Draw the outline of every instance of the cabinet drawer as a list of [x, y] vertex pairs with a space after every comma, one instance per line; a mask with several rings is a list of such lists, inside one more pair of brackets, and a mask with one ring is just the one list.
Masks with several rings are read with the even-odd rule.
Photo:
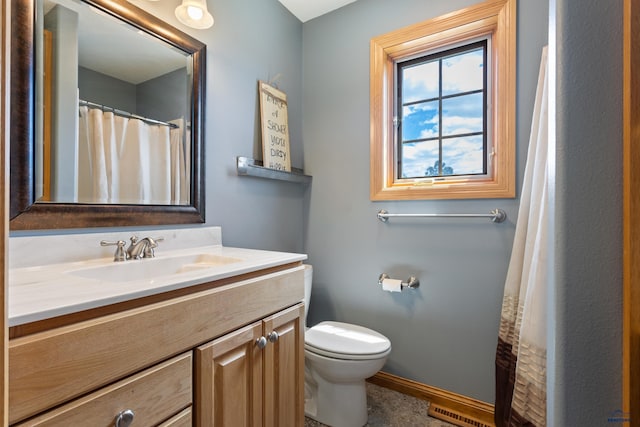
[[192, 407], [189, 407], [184, 410], [170, 419], [159, 425], [158, 427], [192, 427]]
[[[134, 426], [155, 426], [192, 404], [192, 353], [190, 352], [169, 360], [97, 391], [18, 425], [19, 426], [101, 426], [114, 425], [114, 421], [120, 412], [130, 409], [134, 412]], [[181, 413], [163, 425], [174, 427], [184, 425], [184, 416], [181, 424], [178, 417]], [[173, 424], [168, 422], [175, 419]], [[187, 417], [190, 419], [190, 410]]]

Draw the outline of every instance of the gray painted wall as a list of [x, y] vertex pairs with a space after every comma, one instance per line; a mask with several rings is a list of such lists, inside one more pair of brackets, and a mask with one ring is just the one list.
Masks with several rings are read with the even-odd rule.
[[549, 381], [550, 427], [607, 425], [607, 418], [621, 407], [622, 240], [622, 32], [623, 2], [590, 0], [551, 0], [557, 40], [557, 116], [555, 247], [556, 270], [550, 324], [555, 326], [550, 337]]
[[[477, 0], [394, 0], [361, 0], [330, 14], [305, 23], [303, 27], [303, 120], [306, 172], [313, 175], [305, 248], [314, 267], [314, 286], [311, 300], [310, 325], [328, 318], [365, 325], [390, 337], [393, 349], [384, 371], [488, 402], [494, 402], [494, 360], [504, 283], [511, 249], [518, 206], [518, 199], [450, 201], [370, 202], [369, 197], [369, 42], [372, 37], [475, 4]], [[548, 6], [538, 0], [519, 0], [518, 6], [517, 119], [517, 172], [519, 189], [524, 171], [541, 51], [547, 40]], [[393, 213], [468, 212], [487, 213], [498, 206], [507, 212], [509, 221], [498, 225], [484, 219], [459, 220], [443, 219], [394, 220], [385, 225], [376, 219], [376, 212], [383, 208]], [[419, 290], [393, 294], [383, 292], [377, 284], [378, 275], [383, 272], [401, 280], [415, 274], [422, 282]]]
[[78, 83], [79, 99], [92, 102], [133, 113], [136, 113], [136, 106], [137, 102], [136, 91], [136, 85], [84, 67], [78, 67]]
[[232, 246], [303, 252], [303, 239], [304, 197], [307, 190], [304, 186], [283, 182], [236, 176], [236, 156], [261, 157], [259, 106], [257, 91], [257, 80], [269, 81], [281, 75], [276, 84], [287, 94], [292, 166], [302, 167], [303, 150], [302, 135], [302, 24], [275, 0], [262, 1], [248, 0], [225, 0], [208, 3], [216, 22], [210, 31], [194, 32], [197, 37], [208, 45], [206, 136], [207, 220], [209, 224], [222, 226], [224, 244]]
[[190, 122], [190, 109], [187, 104], [187, 98], [190, 93], [190, 87], [189, 82], [191, 78], [188, 74], [186, 67], [185, 67], [141, 83], [136, 86], [136, 94], [137, 104], [136, 108], [137, 114], [147, 117], [153, 118], [157, 120], [168, 121], [183, 117]]
[[84, 67], [78, 67], [78, 83], [80, 99], [89, 101], [157, 120], [167, 121], [182, 117], [188, 118], [187, 97], [189, 91], [186, 68], [177, 70], [136, 85]]

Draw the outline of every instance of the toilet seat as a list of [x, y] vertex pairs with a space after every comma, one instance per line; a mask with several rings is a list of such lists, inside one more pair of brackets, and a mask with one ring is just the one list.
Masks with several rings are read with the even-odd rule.
[[305, 331], [305, 349], [313, 353], [336, 359], [349, 360], [358, 360], [375, 359], [386, 356], [389, 353], [391, 346], [389, 339], [377, 332], [361, 326], [346, 323], [330, 321], [324, 321]]

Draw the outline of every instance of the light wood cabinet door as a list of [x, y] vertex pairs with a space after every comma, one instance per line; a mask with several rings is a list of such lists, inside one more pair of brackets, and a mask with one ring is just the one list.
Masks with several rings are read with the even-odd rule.
[[256, 322], [197, 348], [195, 352], [196, 371], [195, 386], [196, 427], [256, 427], [262, 425], [263, 349], [257, 344], [262, 335], [262, 322]]
[[264, 334], [270, 340], [265, 349], [264, 378], [265, 384], [264, 391], [264, 427], [296, 427], [304, 425], [304, 308], [301, 303], [295, 306], [264, 319]]
[[301, 303], [197, 348], [195, 354], [195, 401], [196, 427], [298, 427], [304, 425], [304, 309]]

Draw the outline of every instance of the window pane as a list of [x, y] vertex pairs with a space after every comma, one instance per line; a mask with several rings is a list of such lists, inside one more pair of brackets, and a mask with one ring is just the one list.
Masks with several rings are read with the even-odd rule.
[[402, 119], [402, 141], [438, 137], [439, 113], [437, 100], [432, 102], [422, 103], [404, 107]]
[[437, 167], [439, 160], [439, 146], [438, 141], [422, 141], [424, 142], [408, 143], [402, 145], [402, 165], [401, 178], [412, 178], [428, 176], [427, 174], [430, 167], [432, 172], [435, 164], [437, 175]]
[[410, 67], [404, 68], [402, 74], [402, 93], [403, 103], [408, 103], [428, 99], [436, 98], [439, 94], [439, 70], [438, 61], [434, 61]]
[[474, 94], [445, 99], [442, 102], [442, 132], [443, 136], [454, 135], [477, 132], [483, 132], [483, 93]]
[[483, 135], [473, 136], [457, 138], [444, 139], [442, 144], [443, 156], [443, 175], [458, 175], [481, 174], [485, 173], [483, 161]]
[[484, 71], [483, 56], [483, 49], [477, 50], [445, 58], [442, 59], [442, 72], [443, 96], [459, 93], [483, 89], [483, 77]]
[[434, 176], [485, 174], [484, 135], [486, 131], [484, 119], [485, 98], [484, 91], [484, 60], [485, 46], [478, 43], [473, 45], [466, 51], [461, 48], [417, 59], [399, 66], [402, 92], [399, 102], [401, 125], [399, 129], [398, 140], [401, 144], [399, 151], [399, 178], [420, 178]]

